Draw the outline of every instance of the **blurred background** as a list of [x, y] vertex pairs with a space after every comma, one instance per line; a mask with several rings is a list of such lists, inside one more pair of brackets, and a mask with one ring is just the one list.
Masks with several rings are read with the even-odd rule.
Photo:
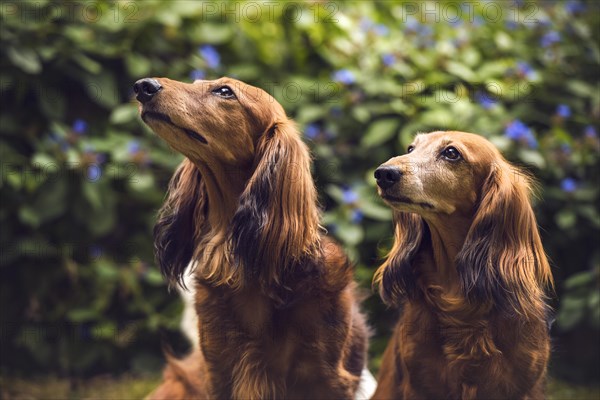
[[375, 374], [395, 316], [370, 289], [372, 275], [391, 244], [391, 213], [376, 197], [373, 169], [394, 155], [403, 154], [415, 133], [441, 129], [456, 129], [480, 133], [494, 142], [510, 160], [530, 170], [542, 184], [535, 209], [557, 284], [549, 398], [599, 398], [600, 260], [599, 241], [600, 3], [590, 1], [304, 2], [89, 1], [71, 2], [37, 0], [1, 2], [0, 231], [0, 398], [133, 398], [143, 396], [157, 384], [164, 361], [161, 346], [168, 344], [180, 355], [188, 349], [178, 327], [182, 304], [175, 291], [169, 292], [153, 260], [151, 230], [171, 174], [181, 159], [140, 122], [131, 87], [138, 78], [153, 76], [187, 81], [232, 76], [269, 91], [299, 124], [315, 158], [314, 172], [324, 210], [324, 226], [343, 244], [357, 265], [357, 278], [370, 296], [364, 304], [374, 331], [370, 352], [370, 368]]

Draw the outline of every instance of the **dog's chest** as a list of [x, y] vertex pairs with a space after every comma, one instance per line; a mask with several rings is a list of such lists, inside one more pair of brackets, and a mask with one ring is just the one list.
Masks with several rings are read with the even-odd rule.
[[[441, 324], [435, 316], [421, 309], [409, 308], [404, 316], [399, 333], [400, 352], [402, 361], [399, 367], [403, 369], [403, 375], [408, 377], [411, 387], [421, 395], [434, 398], [445, 398], [449, 395], [461, 398], [464, 389], [463, 385], [468, 385], [486, 372], [497, 353], [493, 339], [489, 336], [486, 328], [462, 327]], [[436, 386], [430, 383], [437, 382]]]
[[197, 305], [200, 318], [201, 346], [208, 362], [224, 365], [229, 361], [234, 364], [242, 352], [254, 354], [268, 370], [283, 374], [292, 366], [302, 369], [302, 360], [306, 354], [301, 348], [314, 340], [317, 333], [311, 325], [311, 316], [300, 303], [291, 309], [277, 309], [270, 299], [258, 292], [247, 291], [231, 297], [223, 297], [212, 295], [203, 298], [197, 297]]

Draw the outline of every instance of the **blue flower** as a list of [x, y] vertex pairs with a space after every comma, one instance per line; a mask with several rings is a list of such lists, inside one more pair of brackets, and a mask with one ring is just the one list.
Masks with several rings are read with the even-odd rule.
[[407, 32], [414, 33], [418, 32], [421, 29], [422, 25], [418, 20], [411, 16], [406, 20], [405, 25], [405, 29]]
[[304, 132], [306, 137], [310, 139], [315, 139], [321, 131], [317, 124], [312, 123], [312, 124], [307, 125]]
[[546, 48], [550, 47], [555, 44], [560, 42], [561, 38], [560, 34], [556, 31], [551, 31], [547, 33], [541, 38], [541, 42], [542, 47]]
[[350, 71], [346, 69], [340, 69], [342, 70], [335, 71], [332, 76], [332, 80], [348, 85], [352, 84], [356, 81], [355, 80], [354, 74]]
[[103, 252], [103, 248], [101, 246], [97, 245], [91, 245], [89, 249], [89, 254], [92, 259], [98, 259], [102, 256]]
[[577, 188], [577, 182], [572, 178], [566, 178], [561, 181], [561, 189], [566, 192], [570, 193], [574, 192]]
[[590, 125], [586, 126], [584, 131], [584, 135], [589, 138], [596, 138], [598, 137], [597, 132], [594, 126]]
[[549, 17], [545, 15], [541, 15], [540, 18], [537, 18], [537, 22], [541, 27], [546, 28], [550, 27], [553, 23]]
[[198, 69], [194, 69], [194, 70], [190, 72], [190, 79], [194, 81], [196, 80], [200, 80], [204, 79], [206, 75], [205, 72], [205, 71]]
[[215, 69], [219, 67], [220, 63], [220, 56], [217, 50], [213, 46], [209, 45], [202, 45], [198, 50], [200, 54], [207, 64], [209, 68]]
[[497, 103], [494, 99], [493, 97], [486, 93], [482, 92], [477, 92], [475, 96], [475, 97], [477, 101], [484, 109], [488, 110], [495, 106]]
[[404, 27], [405, 31], [410, 34], [414, 34], [418, 35], [417, 42], [418, 47], [431, 47], [435, 44], [432, 38], [433, 32], [433, 28], [427, 24], [423, 24], [411, 16], [406, 21]]
[[389, 28], [384, 24], [376, 24], [372, 29], [375, 34], [379, 36], [387, 36], [389, 33]]
[[352, 210], [351, 217], [351, 222], [356, 224], [360, 223], [363, 219], [364, 216], [361, 210], [355, 208], [355, 209]]
[[63, 153], [69, 150], [70, 146], [70, 145], [65, 139], [55, 132], [53, 132], [49, 134], [49, 139], [53, 144], [58, 145], [60, 149]]
[[458, 17], [449, 21], [449, 22], [451, 26], [456, 28], [462, 26], [463, 24], [463, 20], [459, 17]]
[[330, 115], [335, 118], [338, 118], [342, 116], [343, 114], [341, 107], [337, 106], [333, 106], [330, 110]]
[[100, 166], [96, 164], [90, 164], [87, 168], [87, 177], [90, 181], [95, 182], [99, 180], [102, 174], [102, 170]]
[[338, 227], [337, 224], [333, 223], [326, 225], [326, 228], [329, 233], [333, 234], [337, 231]]
[[586, 7], [584, 4], [577, 0], [570, 0], [565, 3], [565, 10], [570, 14], [576, 14], [585, 11]]
[[135, 140], [132, 140], [128, 142], [127, 146], [127, 150], [130, 155], [134, 154], [140, 151], [141, 149], [141, 147], [139, 141]]
[[563, 154], [567, 155], [571, 154], [572, 150], [571, 146], [567, 143], [565, 143], [561, 145], [561, 150]]
[[504, 22], [507, 29], [512, 30], [513, 30], [517, 29], [519, 25], [516, 21], [512, 20], [508, 20]]
[[87, 132], [88, 126], [87, 122], [85, 120], [81, 119], [76, 119], [73, 123], [72, 127], [72, 131], [77, 134], [82, 135], [83, 135]]
[[347, 188], [343, 189], [343, 202], [346, 204], [352, 204], [358, 201], [359, 197], [357, 193], [353, 190], [350, 188]]
[[530, 64], [526, 62], [522, 61], [518, 61], [517, 64], [517, 71], [520, 76], [524, 77], [529, 79], [533, 77], [534, 71]]
[[359, 27], [363, 32], [367, 32], [372, 29], [373, 25], [374, 25], [372, 20], [366, 17], [362, 17], [359, 23]]
[[536, 139], [533, 134], [532, 130], [521, 121], [517, 119], [508, 124], [505, 130], [505, 135], [509, 138], [517, 141], [526, 143], [529, 147], [533, 148], [537, 148], [538, 144]]
[[505, 135], [511, 139], [516, 140], [520, 139], [531, 130], [521, 121], [517, 119], [508, 124], [505, 130]]
[[422, 36], [431, 36], [433, 33], [433, 28], [429, 25], [422, 24], [420, 29], [418, 33]]
[[557, 108], [556, 112], [558, 116], [562, 117], [563, 118], [567, 118], [571, 116], [571, 111], [569, 106], [564, 104], [560, 104]]
[[387, 66], [390, 66], [394, 64], [396, 60], [396, 58], [393, 54], [387, 53], [388, 54], [384, 54], [381, 56], [383, 64]]

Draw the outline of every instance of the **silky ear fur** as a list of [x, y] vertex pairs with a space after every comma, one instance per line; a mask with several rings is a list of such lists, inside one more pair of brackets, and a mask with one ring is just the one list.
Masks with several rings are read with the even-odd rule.
[[185, 159], [180, 165], [170, 181], [166, 199], [158, 214], [158, 219], [154, 228], [154, 240], [155, 258], [163, 274], [171, 284], [177, 283], [184, 287], [183, 278], [184, 273], [193, 256], [197, 244], [200, 240], [201, 230], [207, 211], [205, 188], [199, 170], [189, 159]]
[[254, 165], [254, 171], [240, 199], [240, 203], [231, 223], [230, 239], [231, 247], [230, 251], [235, 265], [243, 270], [245, 280], [259, 278], [264, 282], [279, 281], [281, 273], [317, 251], [319, 240], [319, 212], [317, 206], [317, 196], [310, 170], [310, 157], [307, 147], [300, 139], [300, 135], [293, 122], [286, 119], [275, 123], [262, 135], [258, 142]]
[[498, 309], [508, 314], [516, 314], [538, 318], [546, 318], [545, 289], [552, 285], [552, 278], [549, 264], [542, 245], [535, 216], [530, 201], [532, 182], [530, 176], [504, 161], [494, 164], [485, 182], [476, 214], [463, 246], [457, 257], [457, 269], [463, 293], [469, 302], [476, 304], [490, 303]]
[[375, 273], [374, 284], [378, 284], [380, 296], [385, 303], [391, 306], [397, 306], [404, 297], [413, 298], [416, 296], [418, 291], [416, 277], [413, 267], [413, 263], [421, 247], [424, 236], [427, 232], [427, 228], [422, 217], [414, 213], [393, 211], [394, 231], [394, 244], [386, 260]]

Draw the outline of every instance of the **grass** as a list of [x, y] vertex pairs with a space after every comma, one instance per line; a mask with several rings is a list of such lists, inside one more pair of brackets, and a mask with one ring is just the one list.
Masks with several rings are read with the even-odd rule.
[[98, 377], [83, 381], [72, 381], [50, 377], [46, 377], [33, 380], [0, 378], [0, 398], [7, 400], [17, 399], [24, 400], [84, 399], [89, 400], [96, 399], [125, 400], [142, 399], [160, 384], [160, 376], [144, 377], [135, 377], [126, 375], [115, 379], [107, 376]]
[[[111, 377], [98, 377], [83, 381], [70, 382], [70, 380], [47, 377], [31, 380], [0, 377], [0, 398], [8, 400], [16, 399], [23, 400], [85, 399], [89, 400], [96, 399], [125, 400], [142, 399], [156, 387], [160, 381], [160, 376], [136, 377], [126, 375], [116, 379]], [[600, 400], [600, 387], [595, 388], [571, 385], [557, 380], [551, 380], [548, 386], [548, 400]]]

